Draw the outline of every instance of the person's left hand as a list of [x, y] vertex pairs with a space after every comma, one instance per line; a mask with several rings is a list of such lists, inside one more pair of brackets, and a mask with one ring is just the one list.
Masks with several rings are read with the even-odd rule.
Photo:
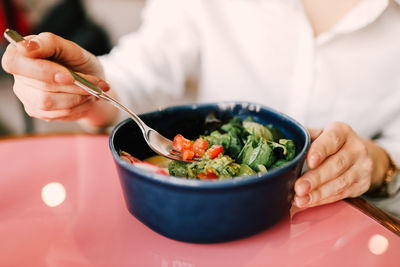
[[318, 130], [314, 129], [309, 129], [312, 141], [306, 160], [309, 170], [304, 173], [296, 182], [294, 204], [298, 207], [311, 207], [329, 203], [349, 197], [357, 197], [364, 193], [370, 188], [375, 166], [374, 157], [371, 152], [371, 141], [363, 139], [357, 135], [349, 125], [339, 122], [333, 122], [323, 129]]

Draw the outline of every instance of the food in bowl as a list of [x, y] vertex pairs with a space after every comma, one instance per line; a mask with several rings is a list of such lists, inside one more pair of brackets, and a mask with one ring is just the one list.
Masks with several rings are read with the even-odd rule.
[[[199, 159], [190, 163], [179, 161], [169, 160], [167, 170], [169, 175], [193, 179], [208, 180], [227, 179], [240, 176], [247, 176], [268, 171], [276, 168], [282, 166], [294, 158], [295, 154], [295, 145], [293, 141], [284, 137], [281, 131], [270, 124], [264, 125], [254, 121], [252, 117], [248, 117], [242, 121], [239, 116], [235, 116], [216, 130], [211, 131], [209, 135], [202, 135], [195, 140], [190, 140], [178, 133], [173, 140], [173, 148], [174, 152], [178, 152], [184, 160]], [[161, 167], [145, 161], [143, 162], [133, 157], [125, 151], [121, 151], [121, 157], [130, 162], [137, 167], [163, 174], [167, 172]], [[210, 115], [215, 118], [214, 113]]]
[[158, 233], [169, 238], [185, 242], [204, 243], [224, 242], [250, 236], [270, 228], [284, 218], [290, 218], [289, 213], [294, 194], [294, 183], [301, 172], [306, 154], [310, 144], [310, 138], [306, 129], [300, 124], [286, 115], [259, 104], [244, 102], [222, 102], [193, 105], [175, 106], [140, 115], [141, 119], [148, 125], [171, 140], [179, 133], [191, 140], [195, 140], [202, 134], [209, 135], [212, 131], [221, 127], [219, 121], [211, 120], [204, 125], [205, 120], [211, 112], [225, 124], [236, 115], [243, 121], [249, 116], [262, 125], [270, 125], [280, 130], [286, 139], [293, 140], [296, 146], [294, 158], [282, 166], [265, 172], [259, 172], [253, 175], [242, 176], [231, 179], [208, 180], [188, 179], [152, 172], [138, 168], [122, 159], [119, 152], [124, 150], [142, 161], [155, 155], [144, 139], [140, 128], [130, 119], [121, 122], [112, 131], [109, 144], [119, 177], [123, 195], [129, 212], [146, 226]]
[[163, 168], [160, 166], [162, 161], [161, 159], [157, 160], [156, 164], [146, 161], [139, 160], [139, 159], [124, 151], [120, 151], [120, 158], [138, 168], [149, 171], [155, 173], [166, 175], [168, 175], [167, 169]]

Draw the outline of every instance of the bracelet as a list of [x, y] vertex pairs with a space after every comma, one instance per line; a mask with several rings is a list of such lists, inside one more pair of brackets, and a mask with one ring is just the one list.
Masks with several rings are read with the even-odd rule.
[[389, 195], [389, 185], [392, 180], [395, 176], [399, 170], [399, 169], [388, 154], [387, 154], [389, 162], [389, 165], [387, 169], [382, 183], [381, 186], [372, 192], [372, 195], [376, 197], [388, 197]]

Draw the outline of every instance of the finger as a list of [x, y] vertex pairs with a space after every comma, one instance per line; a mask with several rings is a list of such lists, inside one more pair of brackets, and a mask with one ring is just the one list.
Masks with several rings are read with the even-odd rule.
[[65, 63], [70, 67], [77, 71], [81, 71], [87, 68], [89, 63], [94, 56], [90, 53], [75, 43], [54, 34], [48, 32], [44, 32], [37, 35], [33, 35], [26, 37], [26, 40], [18, 43], [17, 44], [18, 51], [27, 57], [36, 58], [49, 58], [62, 64]]
[[[354, 195], [360, 195], [365, 186], [353, 187], [353, 185], [357, 183], [360, 184], [360, 181], [362, 181], [359, 166], [353, 165], [349, 170], [335, 179], [328, 182], [316, 189], [312, 191], [306, 196], [295, 196], [295, 200], [296, 206], [301, 207], [307, 207], [316, 206], [325, 203], [329, 203], [325, 199], [333, 199], [337, 200]], [[340, 197], [339, 199], [331, 198], [335, 196]], [[366, 186], [368, 184], [363, 181]], [[351, 186], [352, 190], [348, 190]]]
[[352, 183], [358, 179], [358, 173], [355, 168], [351, 168], [346, 172], [338, 177], [328, 182], [316, 189], [310, 192], [309, 195], [310, 199], [308, 204], [315, 205], [319, 203], [323, 200], [329, 197], [337, 195], [344, 191], [352, 185]]
[[49, 92], [30, 87], [27, 85], [20, 86], [18, 81], [14, 87], [14, 92], [17, 97], [25, 104], [23, 105], [28, 105], [36, 109], [46, 111], [57, 110], [70, 109], [79, 105], [85, 102], [90, 98], [95, 98], [94, 96], [56, 92]]
[[59, 64], [43, 59], [35, 59], [26, 57], [21, 54], [13, 47], [9, 45], [2, 59], [3, 69], [7, 72], [11, 74], [23, 76], [43, 81], [48, 83], [63, 84], [72, 84], [74, 80], [72, 76], [67, 69]]
[[328, 157], [333, 154], [337, 152], [344, 144], [350, 131], [350, 127], [343, 123], [333, 123], [324, 128], [320, 135], [311, 145], [307, 155], [307, 165], [312, 169], [317, 167], [321, 163]]
[[[16, 47], [9, 45], [2, 59], [2, 65], [4, 70], [9, 73], [16, 75], [23, 76], [45, 82], [45, 83], [54, 84], [71, 85], [74, 81], [73, 77], [67, 69], [59, 64], [45, 59], [27, 57], [17, 51]], [[95, 76], [85, 75], [81, 74], [84, 78], [97, 85], [104, 91], [108, 91], [110, 87], [105, 81]], [[88, 67], [84, 70], [94, 73], [93, 67]], [[84, 66], [86, 61], [82, 61], [80, 66], [74, 69], [79, 69]]]
[[[24, 87], [35, 88], [46, 92], [61, 93], [66, 93], [84, 95], [89, 95], [91, 94], [84, 90], [80, 87], [74, 84], [67, 85], [48, 83], [44, 81], [31, 78], [18, 75], [15, 75], [15, 84], [19, 86]], [[106, 92], [110, 90], [110, 86], [105, 82], [101, 79], [96, 76], [82, 74], [78, 74], [93, 84], [98, 86], [102, 91]]]
[[[367, 185], [367, 183], [363, 183], [361, 184], [357, 182], [355, 182], [347, 188], [335, 195], [330, 196], [317, 202], [312, 202], [305, 206], [302, 206], [302, 208], [308, 207], [313, 207], [331, 203], [348, 198], [357, 197], [361, 195], [367, 191], [368, 190]], [[294, 205], [298, 207], [296, 202], [296, 198], [295, 197]]]
[[92, 109], [95, 102], [97, 102], [90, 97], [87, 101], [73, 108], [69, 109], [60, 110], [46, 111], [35, 109], [29, 106], [24, 106], [27, 114], [32, 117], [48, 121], [52, 121], [56, 120], [63, 121], [74, 121], [85, 117], [88, 112]]
[[345, 144], [339, 152], [329, 157], [319, 166], [306, 172], [296, 181], [295, 188], [296, 194], [299, 196], [304, 196], [311, 192], [311, 191], [336, 178], [342, 174], [346, 171], [353, 165], [354, 165], [358, 158], [354, 151], [352, 150], [351, 145]]
[[312, 141], [313, 141], [321, 135], [322, 131], [322, 129], [317, 129], [309, 128], [307, 129], [310, 135]]
[[[94, 85], [95, 85], [100, 88], [103, 92], [106, 92], [110, 90], [110, 87], [108, 83], [102, 79], [97, 76], [87, 74], [76, 72], [76, 74], [80, 76]], [[75, 85], [75, 88], [81, 88], [77, 85]], [[83, 90], [80, 92], [88, 92], [82, 89]]]
[[[348, 189], [336, 195], [324, 199], [317, 203], [309, 203], [307, 202], [310, 201], [306, 199], [302, 200], [303, 199], [300, 200], [295, 197], [295, 201], [293, 203], [296, 207], [301, 208], [307, 208], [314, 207], [335, 202], [344, 199], [349, 193], [350, 189]], [[304, 204], [299, 204], [303, 202]], [[305, 203], [307, 203], [309, 204], [305, 204]]]

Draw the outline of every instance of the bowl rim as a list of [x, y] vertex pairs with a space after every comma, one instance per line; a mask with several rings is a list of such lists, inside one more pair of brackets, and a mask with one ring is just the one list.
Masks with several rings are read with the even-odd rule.
[[119, 165], [130, 172], [137, 173], [142, 178], [150, 181], [167, 185], [174, 186], [211, 189], [216, 188], [220, 188], [233, 187], [256, 183], [279, 178], [279, 175], [292, 168], [305, 158], [307, 152], [310, 146], [311, 138], [306, 128], [296, 120], [285, 114], [274, 109], [258, 103], [242, 101], [223, 101], [221, 102], [211, 102], [195, 104], [188, 104], [169, 106], [153, 111], [140, 114], [139, 116], [155, 114], [161, 111], [168, 111], [179, 108], [180, 109], [186, 108], [195, 109], [207, 106], [219, 106], [234, 107], [238, 105], [245, 106], [253, 106], [262, 109], [279, 116], [283, 119], [288, 121], [295, 125], [302, 131], [305, 137], [305, 143], [300, 152], [289, 162], [283, 166], [264, 173], [259, 173], [248, 176], [241, 176], [231, 179], [209, 180], [186, 179], [174, 176], [152, 173], [137, 167], [121, 159], [113, 144], [115, 136], [120, 128], [131, 121], [132, 119], [128, 118], [115, 125], [109, 137], [109, 147], [112, 153], [114, 160]]

